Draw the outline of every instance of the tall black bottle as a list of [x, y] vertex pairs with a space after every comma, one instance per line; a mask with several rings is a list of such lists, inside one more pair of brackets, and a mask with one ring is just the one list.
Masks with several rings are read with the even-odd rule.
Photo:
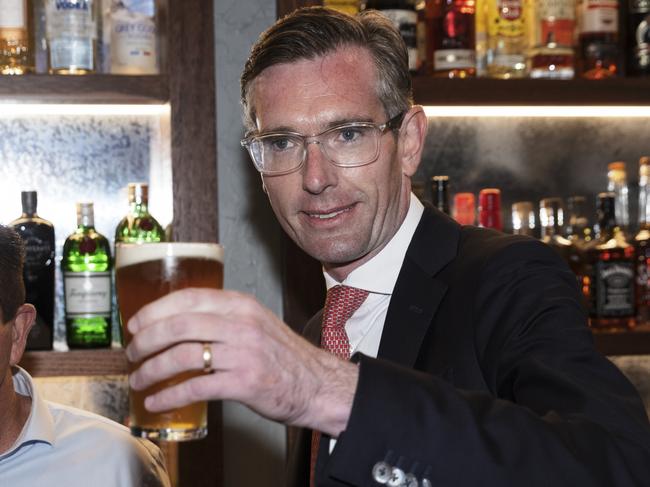
[[25, 244], [26, 252], [24, 270], [24, 279], [26, 291], [26, 301], [34, 305], [37, 311], [36, 321], [28, 337], [27, 350], [51, 350], [53, 343], [54, 305], [55, 285], [55, 237], [53, 224], [37, 215], [37, 191], [25, 191], [21, 193], [22, 207], [22, 216], [9, 224], [20, 234]]

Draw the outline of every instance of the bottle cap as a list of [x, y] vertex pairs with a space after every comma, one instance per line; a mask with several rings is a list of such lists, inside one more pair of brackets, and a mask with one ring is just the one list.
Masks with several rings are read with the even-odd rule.
[[455, 220], [462, 225], [473, 225], [475, 221], [475, 198], [474, 193], [462, 192], [454, 194], [454, 212], [453, 212]]
[[21, 194], [22, 211], [26, 214], [31, 216], [36, 214], [37, 210], [37, 191], [22, 191]]
[[479, 211], [500, 211], [501, 207], [501, 190], [494, 188], [488, 188], [482, 189], [479, 193]]
[[77, 225], [90, 226], [94, 226], [94, 206], [93, 202], [77, 202], [76, 206], [77, 216]]
[[639, 172], [640, 176], [644, 176], [646, 177], [650, 176], [650, 157], [646, 156], [644, 156], [640, 158], [639, 163]]
[[642, 166], [646, 166], [650, 165], [650, 156], [642, 156], [639, 161], [639, 165]]
[[617, 161], [608, 164], [608, 170], [611, 171], [625, 171], [626, 169], [626, 163], [622, 161]]
[[141, 182], [128, 183], [128, 195], [129, 203], [138, 203], [136, 204], [144, 203], [146, 204], [148, 200], [148, 184]]

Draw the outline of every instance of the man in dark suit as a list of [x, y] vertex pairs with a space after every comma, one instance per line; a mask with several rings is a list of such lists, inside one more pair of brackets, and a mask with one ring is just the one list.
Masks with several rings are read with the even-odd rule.
[[419, 166], [427, 122], [422, 108], [413, 104], [406, 50], [398, 32], [387, 19], [370, 11], [353, 18], [324, 9], [303, 9], [279, 21], [258, 39], [242, 76], [242, 97], [249, 134], [244, 141], [281, 225], [299, 246], [322, 263], [329, 296], [323, 313], [307, 324], [305, 341], [250, 296], [226, 291], [192, 290], [176, 292], [142, 309], [127, 325], [136, 336], [126, 352], [132, 361], [150, 357], [131, 378], [132, 387], [141, 388], [181, 371], [211, 368], [212, 372], [149, 397], [147, 408], [161, 410], [201, 399], [235, 399], [270, 418], [303, 429], [291, 458], [290, 486], [396, 486], [647, 485], [650, 478], [650, 427], [638, 394], [614, 366], [594, 350], [574, 276], [553, 250], [534, 240], [471, 227], [461, 227], [438, 211], [425, 209], [411, 193], [410, 178]]

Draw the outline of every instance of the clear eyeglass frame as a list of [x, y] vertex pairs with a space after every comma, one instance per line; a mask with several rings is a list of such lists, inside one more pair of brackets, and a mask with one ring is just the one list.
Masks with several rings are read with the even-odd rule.
[[[389, 130], [399, 130], [406, 113], [405, 110], [381, 125], [370, 122], [351, 122], [331, 127], [317, 134], [307, 136], [294, 132], [269, 132], [250, 135], [240, 141], [241, 146], [246, 148], [256, 169], [264, 176], [278, 176], [294, 172], [302, 167], [307, 157], [307, 144], [317, 143], [329, 162], [338, 167], [357, 167], [369, 164], [377, 160], [379, 154], [381, 137]], [[345, 151], [332, 147], [333, 137], [347, 133], [358, 133], [363, 130], [367, 138], [366, 145], [356, 158], [348, 159], [340, 159], [336, 153]], [[287, 160], [279, 164], [282, 168], [269, 170], [265, 155], [265, 146], [274, 143], [291, 143], [293, 152], [284, 155], [291, 164], [287, 164]], [[278, 150], [285, 151], [284, 147]]]

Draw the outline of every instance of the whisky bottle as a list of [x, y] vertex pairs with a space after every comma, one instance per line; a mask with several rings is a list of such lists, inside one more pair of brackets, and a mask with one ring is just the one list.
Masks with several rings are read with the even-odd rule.
[[576, 196], [571, 196], [567, 198], [567, 215], [565, 229], [565, 236], [567, 240], [571, 242], [574, 252], [572, 256], [574, 260], [572, 267], [576, 275], [585, 306], [589, 307], [589, 298], [591, 279], [591, 271], [587, 261], [587, 252], [594, 244], [593, 236], [586, 210], [586, 197], [578, 195]]
[[578, 248], [574, 246], [571, 240], [563, 236], [564, 220], [564, 210], [562, 198], [553, 197], [551, 198], [545, 198], [540, 201], [540, 210], [541, 240], [555, 250], [567, 263], [573, 272], [576, 274], [578, 283], [582, 283], [582, 277], [584, 270], [582, 267], [582, 259]]
[[434, 41], [434, 77], [463, 78], [476, 76], [475, 13], [475, 0], [433, 0], [434, 6], [434, 16], [433, 21], [434, 31], [433, 35]]
[[629, 229], [629, 191], [626, 173], [626, 166], [625, 162], [618, 161], [608, 164], [608, 182], [607, 191], [615, 193], [615, 208], [617, 225], [626, 233]]
[[480, 227], [490, 228], [501, 231], [503, 230], [503, 226], [501, 212], [501, 193], [499, 189], [493, 188], [488, 188], [480, 190], [479, 195], [478, 221]]
[[577, 12], [578, 30], [578, 47], [577, 74], [581, 77], [589, 79], [601, 79], [615, 76], [619, 70], [619, 51], [618, 46], [619, 24], [619, 0], [578, 0]]
[[526, 26], [524, 11], [524, 0], [488, 0], [487, 16], [488, 26], [488, 36], [487, 69], [489, 77], [502, 79], [519, 78], [525, 77], [527, 73], [526, 56], [527, 45]]
[[127, 215], [121, 220], [116, 228], [115, 235], [115, 242], [138, 243], [159, 242], [165, 240], [165, 232], [163, 228], [153, 216], [149, 213], [148, 206], [148, 185], [145, 183], [129, 183], [128, 188], [128, 192], [129, 210]]
[[537, 0], [530, 2], [531, 10], [529, 18], [529, 36], [528, 59], [529, 77], [534, 78], [569, 79], [574, 78], [574, 51], [573, 47], [575, 31], [575, 0]]
[[34, 71], [34, 29], [31, 0], [0, 0], [0, 75], [21, 75]]
[[33, 304], [37, 312], [36, 320], [29, 334], [26, 346], [28, 350], [51, 350], [53, 345], [55, 278], [55, 234], [53, 224], [37, 215], [37, 191], [23, 191], [21, 195], [22, 205], [22, 216], [9, 224], [20, 234], [25, 246], [25, 255], [23, 277], [26, 293], [26, 302]]
[[146, 0], [133, 3], [128, 3], [121, 0], [110, 0], [109, 5], [104, 14], [103, 19], [104, 42], [108, 47], [108, 65], [103, 68], [112, 74], [135, 75], [154, 75], [159, 73], [158, 52], [158, 36], [156, 20], [156, 9], [155, 0]]
[[627, 24], [625, 50], [627, 59], [626, 70], [626, 75], [631, 76], [646, 76], [650, 75], [650, 0], [628, 0]]
[[88, 203], [77, 203], [77, 229], [66, 239], [63, 250], [62, 266], [65, 296], [66, 329], [67, 343], [70, 348], [92, 348], [111, 347], [111, 268], [112, 264], [109, 241], [95, 230], [94, 225], [93, 203]]
[[449, 177], [444, 175], [440, 176], [434, 176], [431, 178], [432, 196], [433, 206], [442, 212], [449, 215], [450, 214], [449, 195]]
[[650, 321], [650, 157], [645, 156], [640, 159], [639, 164], [639, 229], [634, 239], [636, 266], [636, 319], [638, 325], [647, 325]]
[[97, 22], [98, 0], [45, 0], [45, 21], [48, 50], [49, 72], [55, 74], [86, 74], [94, 72], [96, 68], [97, 39], [98, 29]]
[[512, 219], [513, 233], [519, 235], [525, 235], [533, 237], [535, 236], [536, 224], [535, 212], [533, 203], [529, 201], [524, 201], [522, 202], [517, 202], [512, 204]]
[[368, 0], [364, 8], [378, 10], [390, 19], [399, 31], [406, 45], [408, 53], [409, 70], [412, 72], [417, 72], [420, 66], [420, 60], [418, 56], [417, 41], [417, 14], [414, 0]]
[[434, 0], [421, 0], [416, 3], [417, 23], [416, 32], [419, 66], [418, 75], [431, 75], [433, 71], [434, 32]]
[[627, 239], [616, 223], [615, 210], [615, 193], [607, 192], [598, 194], [597, 212], [599, 233], [597, 236], [595, 245], [587, 251], [587, 258], [591, 273], [591, 277], [589, 297], [590, 305], [590, 325], [595, 330], [625, 330], [634, 326], [635, 308], [635, 264], [634, 247]]
[[475, 212], [475, 197], [473, 193], [461, 192], [454, 195], [453, 202], [454, 200], [453, 209], [453, 217], [460, 225], [474, 225], [476, 217]]

